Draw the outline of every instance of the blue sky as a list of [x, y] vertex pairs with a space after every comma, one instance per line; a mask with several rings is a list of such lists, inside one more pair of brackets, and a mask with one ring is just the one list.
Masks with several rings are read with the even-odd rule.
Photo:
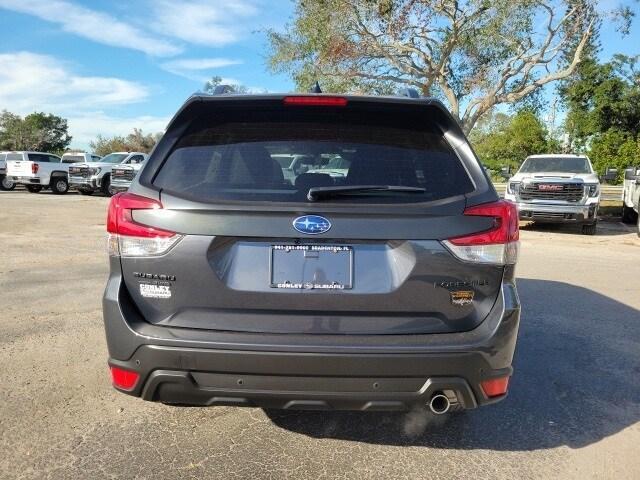
[[[136, 126], [148, 131], [162, 131], [167, 121], [189, 95], [202, 87], [206, 78], [217, 75], [256, 90], [289, 91], [294, 87], [290, 79], [269, 73], [265, 65], [266, 40], [263, 31], [268, 28], [283, 29], [293, 10], [292, 3], [287, 0], [145, 0], [122, 2], [99, 0], [0, 0], [0, 108], [24, 115], [34, 111], [51, 112], [68, 118], [74, 146], [84, 148], [97, 135], [127, 134]], [[631, 34], [625, 38], [616, 33], [611, 22], [605, 22], [601, 36], [603, 59], [615, 53], [640, 54], [640, 18], [636, 18]], [[637, 10], [639, 4], [634, 0], [625, 3]], [[617, 5], [616, 0], [606, 0], [602, 4]]]

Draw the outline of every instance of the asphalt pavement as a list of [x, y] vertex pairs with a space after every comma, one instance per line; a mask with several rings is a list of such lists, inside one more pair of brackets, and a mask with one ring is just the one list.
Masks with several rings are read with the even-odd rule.
[[113, 391], [109, 382], [100, 300], [107, 273], [104, 228], [107, 198], [75, 195], [58, 196], [14, 191], [0, 194], [0, 478], [100, 479], [105, 478], [253, 478], [435, 478], [460, 479], [593, 478], [640, 479], [640, 244], [633, 227], [614, 222], [601, 223], [598, 235], [587, 238], [568, 228], [523, 227], [521, 257], [517, 270], [523, 313], [509, 398], [494, 406], [438, 418], [422, 411], [400, 413], [316, 412], [276, 412], [226, 407], [180, 408], [145, 402]]

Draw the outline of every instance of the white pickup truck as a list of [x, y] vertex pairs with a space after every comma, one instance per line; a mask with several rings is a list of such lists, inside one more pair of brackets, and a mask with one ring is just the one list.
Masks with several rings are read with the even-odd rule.
[[640, 168], [636, 167], [637, 168], [630, 168], [625, 170], [622, 198], [623, 202], [622, 217], [623, 222], [628, 223], [637, 222], [638, 234], [640, 238]]
[[521, 220], [543, 223], [566, 223], [581, 226], [583, 234], [592, 235], [596, 233], [600, 195], [599, 179], [588, 157], [581, 155], [555, 154], [535, 155], [527, 157], [516, 174], [508, 180], [505, 198], [517, 204]]
[[115, 152], [107, 155], [97, 161], [86, 161], [73, 165], [69, 170], [69, 179], [70, 187], [75, 188], [83, 195], [88, 195], [100, 191], [106, 195], [111, 195], [114, 193], [111, 187], [112, 181], [112, 171], [115, 166], [126, 165], [137, 165], [142, 163], [148, 158], [147, 154], [140, 152]]
[[50, 188], [54, 194], [66, 194], [69, 188], [68, 177], [68, 172], [70, 163], [63, 163], [61, 158], [55, 155], [41, 152], [22, 151], [20, 152], [9, 152], [6, 156], [6, 175], [15, 183], [25, 185], [28, 191], [34, 193], [40, 192], [44, 188]]

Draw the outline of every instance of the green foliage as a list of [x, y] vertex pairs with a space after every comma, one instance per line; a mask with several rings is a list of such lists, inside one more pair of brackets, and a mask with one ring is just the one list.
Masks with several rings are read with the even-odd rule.
[[150, 134], [144, 134], [141, 129], [134, 128], [134, 131], [125, 137], [123, 136], [104, 137], [100, 135], [93, 141], [89, 143], [91, 148], [97, 155], [104, 156], [112, 152], [125, 151], [134, 151], [138, 152], [149, 153], [162, 136], [162, 133]]
[[542, 122], [532, 111], [524, 110], [512, 116], [501, 113], [483, 119], [472, 133], [470, 139], [473, 146], [482, 163], [491, 170], [498, 171], [503, 167], [510, 166], [516, 169], [528, 155], [557, 152], [559, 147], [557, 140], [551, 138]]
[[617, 168], [620, 175], [625, 168], [640, 164], [640, 152], [639, 148], [640, 134], [640, 73], [637, 66], [640, 56], [630, 57], [617, 54], [611, 62], [601, 64], [593, 57], [586, 59], [579, 67], [572, 79], [564, 84], [560, 91], [563, 100], [568, 110], [565, 125], [573, 150], [587, 152], [599, 174], [603, 174], [608, 166]]
[[52, 114], [37, 112], [30, 114], [22, 118], [5, 110], [0, 115], [0, 149], [9, 150], [28, 150], [55, 153], [62, 153], [71, 141], [72, 137], [68, 133], [67, 120]]

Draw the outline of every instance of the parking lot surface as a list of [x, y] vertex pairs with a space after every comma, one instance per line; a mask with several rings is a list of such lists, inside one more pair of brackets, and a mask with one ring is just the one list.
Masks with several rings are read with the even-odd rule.
[[0, 191], [0, 439], [0, 478], [439, 478], [640, 478], [640, 242], [633, 228], [616, 222], [602, 223], [597, 236], [587, 237], [565, 228], [523, 227], [518, 286], [524, 309], [509, 398], [499, 404], [462, 414], [436, 418], [423, 412], [391, 413], [264, 412], [259, 409], [170, 407], [146, 402], [115, 392], [109, 384], [101, 311], [101, 294], [107, 274], [104, 227], [107, 198]]

